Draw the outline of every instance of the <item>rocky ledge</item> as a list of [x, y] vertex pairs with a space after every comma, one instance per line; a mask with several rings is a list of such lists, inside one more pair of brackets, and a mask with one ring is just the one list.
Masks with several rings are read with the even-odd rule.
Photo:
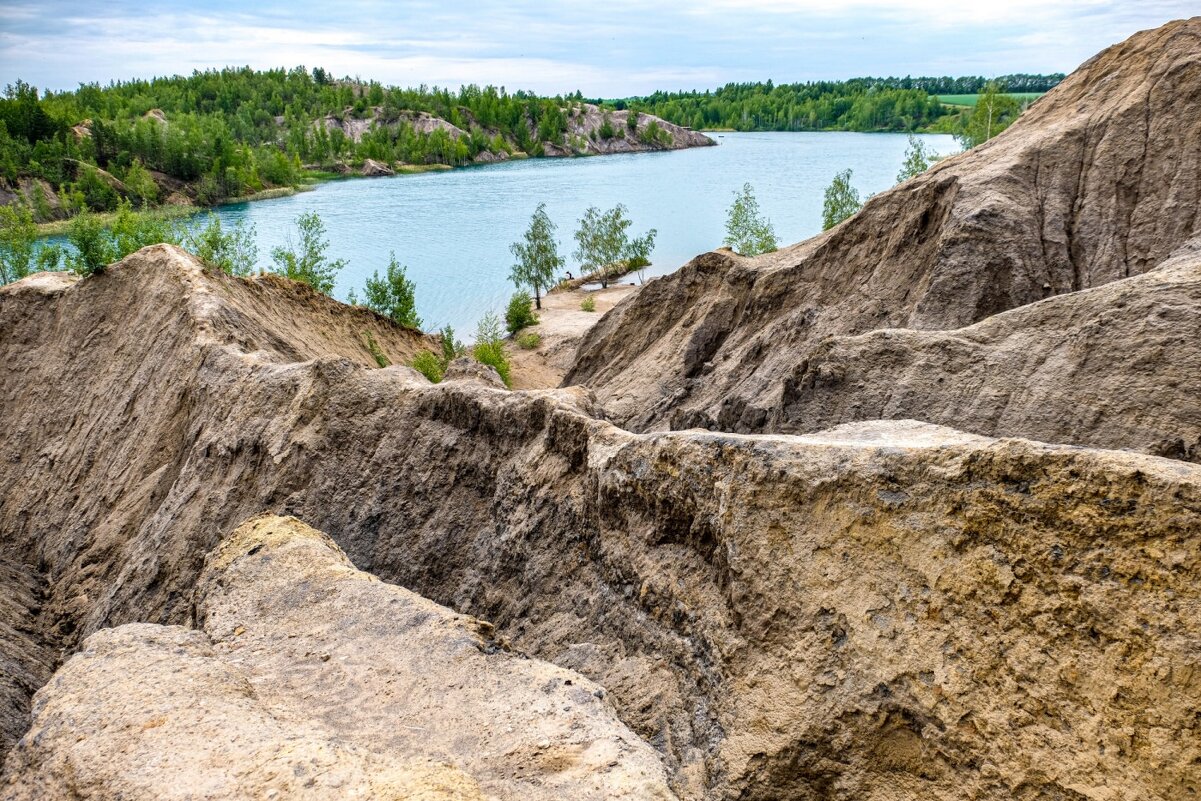
[[[372, 781], [462, 783], [491, 797], [540, 792], [579, 796], [613, 785], [699, 798], [1070, 797], [1176, 799], [1198, 790], [1196, 715], [1201, 689], [1190, 666], [1201, 641], [1197, 572], [1201, 567], [1201, 466], [1139, 454], [986, 438], [915, 422], [863, 422], [804, 437], [690, 432], [637, 435], [609, 425], [586, 389], [509, 392], [469, 372], [435, 386], [407, 367], [376, 368], [358, 329], [374, 319], [283, 283], [215, 275], [182, 252], [160, 245], [83, 282], [37, 276], [0, 290], [2, 412], [10, 428], [0, 447], [6, 561], [0, 654], [16, 679], [3, 689], [3, 729], [16, 745], [5, 767], [10, 794], [53, 785], [68, 767], [130, 797], [163, 797], [169, 788], [206, 787], [196, 766], [135, 770], [163, 730], [198, 746], [219, 725], [260, 746], [204, 748], [223, 763], [223, 792], [234, 793], [297, 767], [275, 744], [286, 741], [301, 761], [360, 788]], [[327, 533], [356, 567], [412, 592], [381, 585], [352, 570], [319, 535], [254, 550], [241, 521], [263, 512], [293, 516]], [[483, 689], [509, 685], [506, 721], [546, 709], [534, 742], [454, 710], [495, 709]], [[407, 725], [444, 707], [446, 724], [416, 743], [361, 723], [377, 715]], [[413, 332], [380, 330], [376, 340], [396, 357], [422, 345]], [[623, 725], [655, 749], [667, 785], [607, 713], [609, 703]], [[544, 698], [556, 706], [525, 708], [542, 676], [563, 678]], [[459, 644], [461, 664], [434, 657], [448, 647], [438, 631]], [[492, 644], [558, 667], [486, 654]], [[417, 675], [422, 691], [388, 693]], [[412, 613], [427, 623], [399, 634]], [[101, 692], [112, 681], [132, 696]]]

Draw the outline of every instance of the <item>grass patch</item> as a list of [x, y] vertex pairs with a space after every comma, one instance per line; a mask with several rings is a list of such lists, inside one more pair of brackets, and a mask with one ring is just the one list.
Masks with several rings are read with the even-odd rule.
[[[171, 205], [133, 212], [140, 217], [151, 219], [171, 219], [191, 216], [201, 212], [200, 208], [193, 206], [181, 206]], [[37, 224], [37, 234], [38, 238], [59, 235], [66, 235], [74, 218], [63, 219]], [[117, 218], [118, 212], [93, 213], [93, 217], [102, 227], [111, 227]]]
[[581, 300], [580, 307], [582, 311], [589, 312], [596, 312], [595, 298], [588, 296]]
[[[938, 95], [937, 98], [942, 104], [951, 106], [964, 107], [975, 107], [978, 101], [979, 94], [959, 94], [957, 95]], [[1014, 98], [1019, 104], [1029, 102], [1041, 97], [1045, 93], [1039, 92], [1031, 93], [1008, 93], [1008, 96]]]
[[451, 165], [441, 164], [413, 165], [406, 164], [394, 167], [396, 174], [417, 174], [431, 172], [447, 171], [452, 169]]
[[527, 332], [516, 336], [516, 342], [519, 347], [525, 350], [532, 350], [537, 348], [541, 344], [542, 338], [537, 332]]

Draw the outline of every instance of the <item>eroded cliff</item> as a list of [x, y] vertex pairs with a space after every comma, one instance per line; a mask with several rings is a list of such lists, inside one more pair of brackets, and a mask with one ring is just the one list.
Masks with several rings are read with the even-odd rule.
[[[751, 260], [724, 251], [702, 255], [673, 275], [656, 280], [608, 316], [586, 338], [564, 383], [589, 385], [618, 423], [641, 430], [699, 427], [747, 432], [810, 430], [858, 418], [854, 413], [805, 415], [823, 402], [795, 380], [828, 339], [891, 329], [950, 332], [1008, 310], [1147, 273], [1201, 232], [1201, 16], [1135, 35], [1088, 61], [996, 138], [873, 198], [851, 219], [812, 240]], [[998, 415], [962, 411], [965, 406], [990, 406], [989, 396], [1012, 396], [1019, 406], [1027, 375], [1001, 373], [973, 383], [978, 395], [937, 410], [941, 421], [979, 433], [1044, 437], [1053, 441], [1074, 442], [1083, 429], [1067, 414], [1064, 426], [1009, 424], [1038, 415], [1036, 405]], [[1148, 440], [1135, 424], [1117, 436], [1094, 436], [1096, 444], [1154, 451], [1162, 439], [1195, 444], [1201, 430], [1178, 419]], [[1189, 357], [1195, 361], [1195, 306], [1187, 305], [1176, 322], [1174, 336], [1194, 338]], [[1124, 368], [1097, 360], [1081, 379], [1105, 384], [1110, 373]], [[1073, 347], [1061, 330], [1071, 322], [1039, 324], [1061, 349]], [[1196, 393], [1196, 374], [1186, 374], [1170, 404]], [[865, 372], [893, 369], [883, 360], [859, 365]], [[1130, 398], [1132, 406], [1151, 408], [1151, 397]], [[1064, 306], [1039, 306], [1037, 314], [1057, 314]], [[1117, 328], [1115, 342], [1139, 331]]]
[[[1200, 641], [1196, 575], [1201, 534], [1201, 467], [1142, 455], [988, 439], [917, 423], [865, 423], [806, 437], [687, 433], [635, 435], [603, 421], [586, 390], [510, 392], [469, 377], [433, 386], [407, 367], [375, 368], [355, 329], [368, 318], [300, 292], [294, 301], [271, 296], [275, 283], [215, 276], [182, 252], [163, 246], [143, 251], [98, 277], [75, 283], [36, 277], [0, 291], [4, 357], [22, 368], [3, 372], [4, 415], [13, 424], [0, 449], [0, 477], [8, 488], [0, 517], [14, 587], [36, 602], [13, 605], [10, 625], [34, 643], [4, 641], [5, 660], [46, 679], [46, 654], [74, 653], [85, 636], [126, 623], [198, 624], [209, 638], [204, 557], [245, 519], [265, 511], [292, 515], [328, 533], [358, 568], [494, 625], [498, 642], [596, 681], [624, 724], [659, 752], [673, 792], [684, 798], [961, 798], [966, 794], [1042, 798], [1098, 795], [1169, 799], [1197, 789], [1199, 683], [1189, 662]], [[192, 632], [119, 629], [96, 637], [45, 693], [46, 735], [15, 750], [7, 768], [16, 788], [74, 757], [53, 715], [93, 685], [87, 665], [119, 665], [109, 646], [138, 655], [179, 647], [215, 670], [227, 663]], [[5, 689], [7, 732], [27, 728], [31, 681]], [[95, 721], [153, 718], [154, 692], [123, 708], [104, 702]], [[302, 597], [284, 597], [269, 614], [321, 626]], [[348, 632], [345, 644], [367, 671], [397, 668]], [[577, 762], [516, 762], [547, 787]], [[371, 691], [371, 703], [400, 718], [416, 700]], [[379, 342], [398, 351], [417, 346], [411, 333], [378, 331]], [[396, 758], [365, 742], [355, 764]], [[390, 611], [363, 608], [363, 626], [386, 626]], [[324, 684], [294, 691], [331, 703]], [[265, 642], [253, 660], [286, 659]], [[278, 704], [303, 706], [281, 686]]]

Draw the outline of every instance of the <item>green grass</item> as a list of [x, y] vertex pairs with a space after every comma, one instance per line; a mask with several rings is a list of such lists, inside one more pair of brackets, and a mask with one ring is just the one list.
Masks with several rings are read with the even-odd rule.
[[[956, 95], [937, 95], [938, 100], [945, 105], [967, 107], [974, 107], [977, 103], [980, 94], [960, 94]], [[1021, 103], [1036, 99], [1045, 93], [1035, 92], [1033, 93], [1009, 93], [1009, 96]]]
[[[146, 210], [137, 210], [134, 214], [152, 218], [169, 219], [192, 216], [204, 210], [193, 205], [165, 205]], [[73, 218], [64, 219], [37, 224], [37, 234], [38, 238], [59, 235], [65, 235], [70, 229]], [[103, 212], [92, 215], [106, 226], [111, 226], [117, 216], [117, 212]]]

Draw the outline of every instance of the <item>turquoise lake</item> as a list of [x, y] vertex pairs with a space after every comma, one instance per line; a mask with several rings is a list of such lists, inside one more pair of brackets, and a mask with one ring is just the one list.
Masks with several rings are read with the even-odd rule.
[[[330, 256], [348, 260], [334, 294], [343, 300], [351, 288], [360, 289], [373, 270], [383, 270], [392, 250], [416, 283], [419, 312], [428, 331], [449, 323], [467, 340], [483, 313], [502, 310], [514, 288], [508, 279], [511, 260], [509, 244], [521, 236], [537, 203], [546, 202], [571, 270], [578, 273], [570, 258], [576, 222], [590, 204], [606, 208], [621, 202], [629, 208], [635, 235], [653, 226], [659, 234], [647, 276], [671, 272], [698, 254], [722, 245], [726, 212], [735, 191], [745, 182], [752, 183], [764, 214], [772, 220], [781, 244], [797, 242], [820, 232], [822, 193], [837, 171], [850, 167], [861, 198], [894, 185], [908, 141], [904, 134], [818, 133], [713, 133], [720, 146], [679, 151], [566, 159], [534, 159], [434, 173], [336, 181], [290, 197], [220, 207], [217, 212], [226, 221], [243, 220], [256, 226], [260, 265], [270, 265], [270, 249], [285, 242], [299, 213], [316, 210], [327, 226]], [[951, 136], [928, 135], [921, 137], [936, 153], [951, 154], [960, 149]]]

